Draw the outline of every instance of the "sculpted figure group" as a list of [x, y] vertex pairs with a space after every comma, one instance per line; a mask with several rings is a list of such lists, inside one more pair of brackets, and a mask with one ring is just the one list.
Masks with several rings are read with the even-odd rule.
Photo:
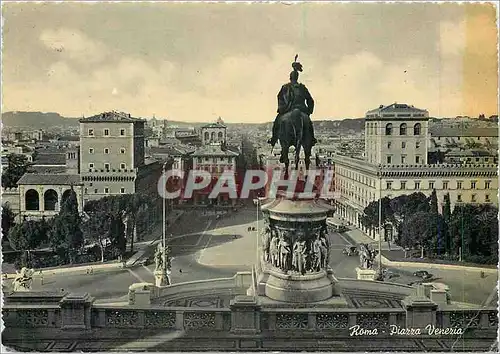
[[366, 244], [360, 244], [360, 249], [359, 253], [360, 261], [360, 268], [365, 269], [373, 269], [374, 265], [374, 260], [377, 253], [378, 252], [374, 250]]
[[262, 256], [264, 261], [286, 273], [291, 271], [303, 274], [310, 272], [316, 272], [327, 268], [329, 261], [329, 243], [326, 234], [326, 227], [315, 234], [308, 234], [303, 230], [298, 230], [294, 233], [286, 230], [281, 230], [267, 226], [263, 231], [262, 240]]

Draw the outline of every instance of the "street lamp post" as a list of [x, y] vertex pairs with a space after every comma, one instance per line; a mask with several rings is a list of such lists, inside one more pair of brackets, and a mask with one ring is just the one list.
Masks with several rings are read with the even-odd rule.
[[[165, 195], [163, 195], [162, 208], [162, 216], [163, 214], [162, 221], [163, 225], [162, 230], [163, 228], [162, 241], [163, 263], [163, 272], [164, 272], [163, 276], [167, 279], [167, 274], [166, 253], [166, 200]], [[162, 170], [163, 178], [163, 188], [166, 189], [166, 185], [167, 181], [166, 176], [166, 167], [167, 163], [166, 161], [163, 165], [163, 172]]]

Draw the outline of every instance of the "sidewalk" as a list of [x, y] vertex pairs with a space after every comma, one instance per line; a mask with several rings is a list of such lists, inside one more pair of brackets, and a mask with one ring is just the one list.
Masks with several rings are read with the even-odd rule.
[[[378, 240], [372, 238], [359, 229], [354, 226], [350, 225], [346, 225], [349, 230], [340, 234], [342, 238], [343, 238], [348, 242], [354, 245], [362, 243], [371, 244], [378, 247]], [[382, 251], [403, 251], [402, 247], [399, 246], [394, 243], [389, 243], [383, 241], [381, 245]], [[345, 221], [337, 217], [331, 217], [337, 222], [346, 224]]]

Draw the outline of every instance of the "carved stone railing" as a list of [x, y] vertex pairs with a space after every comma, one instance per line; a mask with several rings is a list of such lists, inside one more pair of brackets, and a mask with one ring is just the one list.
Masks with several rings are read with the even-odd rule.
[[219, 331], [224, 330], [229, 331], [231, 324], [231, 310], [226, 308], [218, 309], [199, 309], [179, 307], [135, 308], [137, 307], [123, 306], [95, 305], [92, 310], [92, 328], [115, 328], [156, 329], [179, 330], [190, 331], [197, 330], [202, 331], [206, 330]]
[[[305, 336], [349, 336], [355, 326], [367, 330], [378, 329], [378, 335], [389, 335], [394, 328], [423, 328], [428, 325], [443, 329], [455, 328], [496, 337], [498, 326], [498, 312], [496, 308], [458, 309], [450, 309], [447, 305], [440, 307], [434, 302], [424, 296], [424, 291], [404, 299], [402, 308], [358, 308], [292, 307], [279, 307], [264, 306], [252, 296], [237, 296], [232, 300], [229, 308], [162, 307], [157, 305], [139, 306], [124, 304], [95, 304], [93, 298], [87, 294], [37, 294], [33, 292], [23, 298], [22, 294], [7, 295], [2, 311], [4, 323], [7, 329], [50, 328], [63, 330], [78, 329], [82, 330], [129, 329], [162, 329], [170, 331], [198, 332], [202, 335], [212, 332], [255, 335], [273, 332], [277, 334], [299, 332]], [[395, 291], [402, 297], [407, 294], [407, 288], [402, 286]]]
[[361, 328], [366, 329], [378, 329], [378, 331], [387, 331], [391, 325], [404, 327], [406, 311], [402, 308], [380, 309], [362, 309], [342, 308], [334, 309], [314, 308], [312, 309], [263, 309], [261, 313], [261, 329], [264, 331], [310, 331], [314, 332], [335, 330], [338, 335], [347, 335], [352, 328], [357, 325]]

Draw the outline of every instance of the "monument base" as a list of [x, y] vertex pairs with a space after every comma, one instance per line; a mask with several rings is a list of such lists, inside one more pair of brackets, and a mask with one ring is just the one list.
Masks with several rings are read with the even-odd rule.
[[358, 267], [356, 268], [357, 278], [359, 280], [364, 280], [375, 281], [377, 276], [377, 271], [372, 269], [363, 269]]
[[263, 269], [261, 273], [258, 275], [255, 289], [257, 296], [266, 297], [272, 300], [297, 304], [298, 303], [311, 303], [323, 301], [340, 296], [340, 290], [336, 285], [337, 282], [332, 272], [328, 271], [302, 275], [294, 273], [286, 274], [269, 269]]

